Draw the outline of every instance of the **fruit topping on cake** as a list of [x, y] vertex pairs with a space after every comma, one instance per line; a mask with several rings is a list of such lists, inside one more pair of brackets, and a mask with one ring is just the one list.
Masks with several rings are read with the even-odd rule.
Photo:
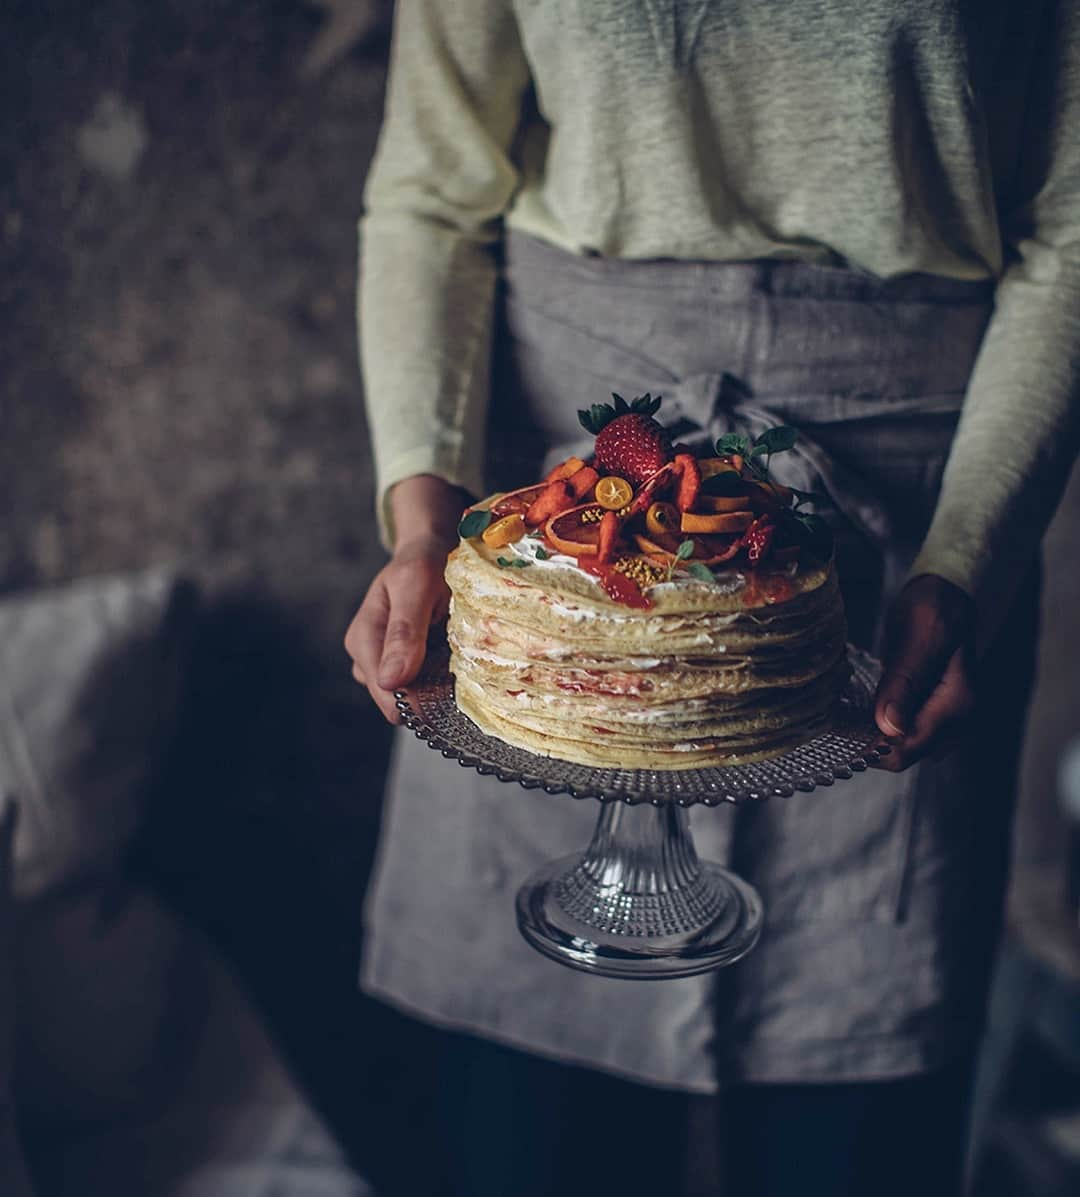
[[[803, 507], [822, 498], [775, 483], [769, 469], [773, 455], [793, 448], [797, 430], [784, 426], [769, 428], [755, 439], [735, 433], [719, 438], [713, 456], [698, 458], [671, 443], [671, 436], [655, 417], [662, 399], [647, 394], [628, 402], [614, 394], [614, 405], [595, 405], [579, 414], [582, 425], [597, 435], [592, 458], [570, 457], [553, 468], [542, 482], [499, 496], [490, 505], [467, 511], [459, 529], [463, 538], [480, 537], [490, 550], [511, 546], [528, 537], [537, 542], [532, 556], [541, 561], [560, 553], [596, 577], [612, 600], [634, 606], [648, 605], [648, 589], [681, 576], [707, 585], [714, 580], [713, 567], [734, 566], [756, 575], [747, 591], [760, 596], [764, 574], [781, 572], [806, 553], [823, 562], [831, 555], [831, 539], [826, 522]], [[506, 563], [525, 567], [531, 562], [523, 555]], [[782, 595], [782, 582], [770, 587]]]

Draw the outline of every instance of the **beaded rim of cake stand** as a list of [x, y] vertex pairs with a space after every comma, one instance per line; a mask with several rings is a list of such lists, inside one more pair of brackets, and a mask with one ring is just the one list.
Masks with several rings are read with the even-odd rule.
[[577, 798], [611, 802], [717, 806], [808, 792], [863, 771], [883, 754], [875, 746], [881, 739], [872, 717], [873, 697], [882, 667], [873, 657], [849, 645], [848, 654], [853, 673], [832, 714], [829, 726], [811, 739], [770, 760], [738, 765], [668, 770], [620, 769], [584, 765], [541, 755], [508, 744], [481, 731], [456, 705], [446, 642], [431, 648], [418, 677], [407, 689], [393, 692], [405, 726], [446, 758], [499, 781]]

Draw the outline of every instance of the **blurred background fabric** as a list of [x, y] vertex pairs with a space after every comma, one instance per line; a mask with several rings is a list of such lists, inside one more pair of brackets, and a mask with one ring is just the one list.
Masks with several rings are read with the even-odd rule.
[[[355, 352], [356, 219], [382, 113], [390, 0], [100, 0], [15, 0], [0, 48], [0, 556], [0, 702], [9, 702], [18, 676], [23, 732], [0, 713], [0, 782], [24, 807], [16, 839], [13, 889], [18, 927], [51, 927], [15, 969], [55, 991], [66, 969], [96, 971], [95, 960], [140, 958], [152, 990], [181, 966], [194, 1012], [210, 988], [246, 1029], [239, 1037], [269, 1070], [263, 1096], [295, 1119], [278, 1163], [316, 1158], [347, 1187], [282, 1187], [280, 1193], [363, 1192], [362, 1172], [384, 1193], [434, 1193], [430, 1160], [419, 1150], [434, 1118], [424, 1084], [438, 1036], [361, 997], [355, 989], [361, 903], [374, 852], [390, 733], [351, 677], [341, 637], [382, 556], [372, 510], [373, 483]], [[1068, 834], [1059, 803], [1058, 762], [1080, 726], [1080, 478], [1076, 475], [1048, 538], [1039, 688], [1029, 723], [1010, 906], [1016, 970], [997, 1011], [983, 1126], [997, 1158], [991, 1194], [1031, 1150], [1045, 1163], [1080, 1141], [1070, 1068], [1029, 1017], [1051, 985], [1078, 985], [1076, 918], [1066, 903]], [[47, 1145], [88, 1114], [75, 1093], [59, 1096], [47, 1025], [23, 1021], [24, 1142], [42, 1192], [98, 1192], [73, 1181], [131, 1149], [151, 1158], [141, 1192], [258, 1192], [259, 1164], [241, 1149], [252, 1106], [233, 1100], [236, 1121], [219, 1120], [231, 1189], [164, 1188], [165, 1099], [111, 1140], [100, 1125], [96, 1155], [51, 1156]], [[218, 1098], [166, 1051], [162, 1066], [175, 1108], [210, 1110]], [[227, 1015], [184, 1015], [193, 1044], [230, 1041]], [[685, 1193], [710, 1192], [705, 1133], [690, 1152]], [[121, 1111], [137, 1080], [110, 1071], [94, 1091]], [[45, 716], [86, 736], [100, 750], [83, 759], [78, 737], [47, 738]], [[158, 1058], [161, 1028], [148, 1024], [136, 1056]], [[48, 816], [73, 793], [79, 776], [78, 805], [49, 832]], [[74, 956], [64, 946], [90, 942], [105, 955]]]

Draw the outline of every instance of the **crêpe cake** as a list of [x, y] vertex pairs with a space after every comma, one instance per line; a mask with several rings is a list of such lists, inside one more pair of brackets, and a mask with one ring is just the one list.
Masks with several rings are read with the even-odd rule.
[[769, 428], [754, 440], [733, 433], [716, 442], [716, 457], [697, 457], [654, 418], [662, 400], [646, 395], [628, 403], [616, 394], [613, 403], [578, 412], [583, 426], [597, 437], [589, 459], [568, 458], [536, 485], [485, 500], [465, 513], [445, 574], [452, 596], [448, 631], [457, 704], [483, 731], [536, 753], [592, 766], [668, 770], [747, 763], [778, 754], [825, 729], [847, 677], [845, 621], [826, 524], [802, 505], [819, 497], [783, 486], [769, 474], [772, 458], [795, 446], [795, 428]]
[[823, 730], [846, 679], [845, 620], [832, 562], [798, 561], [760, 575], [735, 565], [716, 572], [712, 583], [682, 573], [643, 590], [652, 605], [632, 608], [613, 600], [574, 557], [547, 553], [540, 538], [527, 538], [495, 550], [477, 538], [463, 539], [448, 561], [446, 576], [452, 595], [448, 634], [458, 705], [484, 732], [539, 754], [595, 766], [662, 769], [746, 763], [776, 755]]

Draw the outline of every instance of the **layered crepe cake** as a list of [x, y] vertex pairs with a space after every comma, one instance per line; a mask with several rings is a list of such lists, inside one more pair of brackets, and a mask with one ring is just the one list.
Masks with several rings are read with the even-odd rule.
[[452, 595], [448, 632], [457, 704], [483, 731], [532, 752], [592, 766], [667, 770], [746, 763], [777, 755], [825, 730], [848, 675], [844, 613], [823, 522], [803, 513], [800, 496], [772, 482], [765, 463], [794, 440], [791, 429], [772, 429], [771, 450], [744, 438], [723, 438], [714, 457], [700, 459], [654, 433], [656, 452], [641, 453], [642, 436], [623, 437], [613, 449], [601, 431], [625, 415], [660, 428], [652, 416], [657, 401], [647, 396], [631, 405], [620, 400], [602, 425], [593, 458], [563, 462], [541, 484], [487, 499], [467, 511], [445, 573]]

